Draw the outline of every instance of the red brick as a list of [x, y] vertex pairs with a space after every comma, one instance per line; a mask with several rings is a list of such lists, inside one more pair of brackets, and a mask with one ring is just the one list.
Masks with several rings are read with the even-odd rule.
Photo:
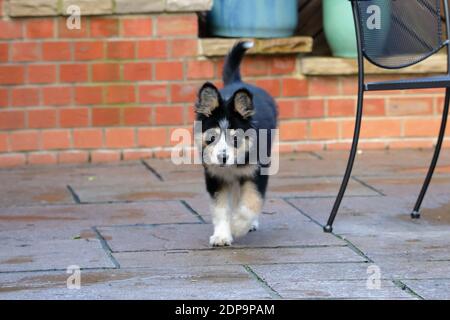
[[9, 153], [11, 154], [0, 154], [0, 167], [11, 167], [20, 166], [25, 164], [25, 154], [13, 154]]
[[120, 110], [117, 108], [94, 108], [92, 111], [92, 124], [95, 126], [105, 126], [116, 125], [120, 124]]
[[8, 134], [6, 133], [0, 133], [0, 153], [8, 151]]
[[173, 84], [171, 87], [171, 96], [172, 102], [188, 102], [192, 103], [196, 101], [198, 91], [200, 87], [198, 85], [188, 84]]
[[135, 133], [133, 128], [112, 128], [110, 129], [106, 129], [105, 134], [106, 148], [127, 148], [135, 146]]
[[0, 39], [13, 39], [22, 38], [23, 36], [22, 25], [23, 27], [21, 20], [0, 20]]
[[309, 78], [309, 94], [312, 96], [319, 96], [323, 97], [324, 96], [337, 95], [338, 93], [338, 81], [333, 77], [330, 78], [326, 77], [317, 77], [313, 78]]
[[26, 151], [35, 150], [39, 149], [39, 133], [36, 131], [24, 131], [20, 132], [12, 132], [10, 135], [10, 147], [12, 151]]
[[90, 23], [90, 33], [92, 37], [111, 37], [118, 36], [119, 24], [119, 20], [116, 18], [91, 18]]
[[270, 74], [290, 74], [295, 72], [296, 68], [296, 62], [297, 60], [295, 56], [282, 56], [280, 57], [275, 57], [271, 59], [270, 64]]
[[157, 16], [156, 25], [157, 23], [157, 36], [183, 36], [187, 35], [198, 36], [198, 19], [195, 14], [185, 15], [181, 15], [169, 14], [167, 15], [161, 15]]
[[165, 128], [140, 128], [137, 133], [138, 135], [138, 146], [141, 147], [158, 147], [167, 145], [167, 129]]
[[306, 122], [294, 121], [296, 122], [284, 122], [280, 123], [280, 128], [279, 126], [280, 134], [280, 140], [282, 141], [297, 140], [304, 140], [306, 137], [307, 131]]
[[103, 59], [104, 57], [104, 43], [99, 41], [84, 41], [82, 42], [76, 42], [75, 45], [75, 60], [92, 60]]
[[416, 98], [390, 98], [388, 101], [387, 110], [387, 114], [393, 116], [398, 116], [421, 115], [431, 115], [433, 112], [433, 99], [424, 97]]
[[75, 100], [76, 104], [81, 105], [93, 105], [102, 103], [103, 97], [103, 90], [101, 86], [77, 86], [75, 89]]
[[12, 101], [12, 106], [22, 107], [29, 106], [35, 106], [39, 105], [39, 90], [36, 88], [13, 88], [11, 97]]
[[308, 94], [308, 85], [306, 80], [304, 79], [287, 78], [282, 80], [282, 95], [285, 96], [307, 96]]
[[33, 129], [42, 128], [54, 128], [56, 125], [56, 111], [53, 109], [43, 109], [39, 110], [29, 110], [28, 113], [28, 127]]
[[248, 58], [241, 68], [243, 77], [254, 76], [265, 76], [269, 75], [270, 71], [270, 62], [268, 58], [266, 57], [257, 57], [253, 56], [253, 57]]
[[316, 140], [338, 139], [338, 123], [335, 121], [312, 121], [311, 124], [310, 138]]
[[103, 145], [103, 134], [102, 129], [74, 129], [73, 132], [73, 140], [74, 148], [85, 149], [92, 149], [101, 148]]
[[151, 123], [151, 108], [149, 107], [129, 107], [124, 109], [124, 124], [127, 125], [150, 125]]
[[69, 148], [71, 143], [70, 138], [71, 138], [70, 131], [68, 130], [54, 130], [50, 131], [43, 131], [42, 134], [42, 145], [43, 149], [47, 150], [54, 149], [65, 149]]
[[155, 124], [158, 125], [178, 125], [183, 123], [184, 116], [184, 111], [183, 107], [179, 106], [171, 106], [169, 107], [156, 107], [155, 110]]
[[343, 77], [341, 81], [342, 87], [342, 94], [345, 95], [349, 95], [354, 96], [357, 94], [358, 90], [358, 82], [356, 77]]
[[63, 82], [84, 82], [88, 81], [88, 65], [86, 64], [62, 64], [64, 65], [60, 65], [60, 81]]
[[152, 64], [150, 63], [143, 62], [139, 63], [128, 63], [124, 65], [124, 80], [129, 81], [140, 81], [151, 80], [152, 78]]
[[170, 41], [171, 47], [171, 57], [175, 58], [190, 57], [196, 57], [198, 53], [198, 40], [196, 39], [175, 39]]
[[28, 164], [37, 165], [45, 165], [56, 164], [57, 162], [57, 156], [55, 152], [41, 152], [37, 153], [32, 153], [28, 154]]
[[278, 104], [279, 118], [282, 119], [290, 119], [295, 118], [296, 114], [296, 102], [292, 100], [280, 100], [276, 103]]
[[68, 87], [46, 87], [42, 89], [43, 99], [43, 104], [47, 106], [52, 105], [69, 105], [71, 104], [72, 94], [72, 88]]
[[33, 61], [37, 61], [40, 60], [41, 56], [41, 48], [39, 44], [34, 42], [21, 42], [19, 43], [12, 43], [11, 48], [12, 57], [12, 61], [21, 62]]
[[0, 62], [7, 62], [9, 58], [9, 44], [7, 43], [0, 43]]
[[[362, 123], [361, 136], [363, 138], [378, 138], [399, 137], [401, 134], [401, 125], [400, 121], [391, 119], [387, 120], [377, 120], [367, 119]], [[352, 138], [354, 130], [354, 120], [350, 121], [346, 121], [342, 123], [342, 138]]]
[[385, 109], [385, 103], [384, 99], [370, 98], [365, 98], [364, 101], [364, 115], [369, 116], [383, 116], [386, 114]]
[[31, 83], [40, 83], [38, 84], [47, 83], [54, 83], [56, 80], [56, 66], [54, 65], [29, 65], [28, 68], [28, 82]]
[[81, 22], [80, 29], [71, 29], [67, 28], [67, 19], [63, 17], [62, 17], [58, 19], [58, 37], [61, 38], [68, 38], [72, 39], [79, 38], [86, 38], [88, 35], [88, 23], [86, 18], [81, 17]]
[[135, 48], [136, 46], [134, 41], [115, 41], [111, 42], [108, 42], [107, 47], [107, 55], [109, 59], [134, 59], [135, 57]]
[[307, 118], [319, 118], [324, 117], [325, 113], [324, 109], [324, 101], [321, 99], [309, 99], [307, 100], [299, 100], [297, 104], [297, 117], [302, 118], [300, 119]]
[[71, 44], [68, 42], [44, 42], [42, 45], [42, 52], [43, 60], [48, 61], [67, 61], [71, 60]]
[[24, 66], [20, 65], [21, 66], [12, 65], [8, 65], [6, 66], [0, 66], [0, 84], [6, 85], [7, 84], [20, 84], [24, 83], [25, 74], [25, 70]]
[[158, 80], [182, 80], [183, 78], [183, 63], [179, 62], [158, 62], [155, 66], [155, 79]]
[[66, 128], [81, 127], [85, 127], [89, 125], [89, 108], [65, 108], [59, 110], [59, 121], [60, 127]]
[[69, 163], [84, 163], [88, 162], [89, 158], [89, 156], [88, 152], [84, 151], [64, 151], [58, 153], [58, 163], [64, 164]]
[[5, 107], [9, 105], [9, 91], [8, 89], [4, 89], [0, 88], [0, 108]]
[[264, 79], [262, 80], [258, 80], [255, 82], [256, 86], [257, 86], [267, 91], [272, 97], [276, 97], [280, 96], [281, 91], [281, 87], [280, 80], [278, 79]]
[[123, 150], [123, 160], [128, 161], [139, 160], [144, 159], [148, 159], [152, 157], [153, 156], [153, 152], [149, 150]]
[[333, 117], [345, 117], [354, 116], [356, 111], [356, 101], [353, 99], [330, 99], [328, 102], [328, 116]]
[[116, 162], [121, 160], [121, 153], [120, 151], [106, 150], [102, 150], [100, 151], [92, 151], [91, 154], [91, 161], [94, 163], [101, 163]]
[[168, 86], [164, 85], [150, 84], [152, 85], [143, 85], [139, 86], [139, 102], [142, 103], [158, 103], [167, 102], [168, 100], [168, 94], [167, 87]]
[[163, 40], [150, 40], [146, 41], [139, 41], [137, 44], [137, 56], [139, 59], [150, 58], [166, 58], [167, 56], [167, 41]]
[[26, 32], [26, 37], [35, 39], [36, 38], [53, 38], [54, 36], [54, 20], [51, 18], [47, 18], [43, 19], [39, 18], [40, 19], [35, 19], [27, 20], [25, 24]]
[[404, 123], [404, 136], [411, 137], [437, 137], [439, 131], [441, 120], [439, 119], [406, 119]]
[[19, 129], [24, 128], [25, 124], [25, 113], [22, 111], [12, 110], [14, 111], [6, 110], [1, 110], [0, 113], [0, 129]]
[[106, 103], [111, 104], [127, 103], [131, 103], [136, 101], [135, 92], [135, 87], [132, 85], [112, 85], [107, 87]]
[[153, 31], [152, 28], [152, 17], [147, 17], [145, 18], [127, 18], [122, 20], [122, 36], [129, 37], [134, 37], [132, 36], [140, 37], [151, 36]]
[[214, 63], [208, 60], [199, 60], [197, 61], [189, 61], [187, 65], [187, 78], [190, 79], [210, 79], [214, 77], [215, 75], [214, 67]]
[[120, 80], [120, 65], [115, 63], [100, 63], [96, 64], [92, 64], [92, 80], [98, 82], [105, 82], [116, 81]]

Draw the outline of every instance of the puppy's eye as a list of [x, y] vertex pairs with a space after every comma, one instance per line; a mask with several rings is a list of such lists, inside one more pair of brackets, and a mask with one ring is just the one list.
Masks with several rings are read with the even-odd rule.
[[214, 134], [210, 134], [209, 136], [208, 134], [205, 140], [205, 141], [208, 145], [212, 143], [216, 140], [216, 136]]

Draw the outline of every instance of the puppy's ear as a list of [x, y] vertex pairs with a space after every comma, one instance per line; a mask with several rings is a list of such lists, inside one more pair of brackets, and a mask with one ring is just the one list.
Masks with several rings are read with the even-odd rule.
[[220, 94], [217, 88], [211, 83], [207, 81], [202, 87], [199, 92], [198, 97], [198, 101], [196, 104], [196, 112], [205, 116], [209, 117], [215, 109], [219, 107], [220, 103]]
[[247, 89], [243, 88], [242, 88], [235, 93], [233, 99], [234, 107], [235, 111], [241, 115], [244, 119], [247, 119], [254, 115], [255, 113], [253, 102], [253, 95]]

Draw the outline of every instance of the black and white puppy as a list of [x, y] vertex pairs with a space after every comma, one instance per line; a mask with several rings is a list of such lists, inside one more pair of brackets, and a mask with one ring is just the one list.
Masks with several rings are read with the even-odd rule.
[[196, 126], [200, 123], [201, 129], [195, 128], [196, 141], [201, 149], [207, 190], [211, 197], [212, 203], [212, 218], [214, 226], [214, 232], [210, 239], [210, 245], [215, 246], [228, 246], [232, 244], [233, 238], [242, 236], [258, 228], [258, 216], [262, 208], [269, 177], [264, 171], [270, 164], [271, 147], [273, 138], [273, 132], [277, 125], [277, 106], [272, 97], [264, 90], [255, 86], [245, 83], [241, 79], [239, 68], [246, 50], [253, 46], [253, 42], [239, 42], [232, 48], [225, 61], [223, 73], [224, 89], [218, 90], [212, 83], [205, 83], [199, 91], [196, 107]]

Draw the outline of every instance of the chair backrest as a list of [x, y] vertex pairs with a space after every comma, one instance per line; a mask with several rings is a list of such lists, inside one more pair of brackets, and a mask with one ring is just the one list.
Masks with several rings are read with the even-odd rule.
[[444, 37], [441, 6], [441, 0], [351, 0], [356, 6], [357, 16], [360, 32], [360, 41], [364, 56], [372, 63], [382, 68], [395, 69], [406, 67], [417, 63], [427, 58], [439, 50], [446, 44], [447, 36]]

